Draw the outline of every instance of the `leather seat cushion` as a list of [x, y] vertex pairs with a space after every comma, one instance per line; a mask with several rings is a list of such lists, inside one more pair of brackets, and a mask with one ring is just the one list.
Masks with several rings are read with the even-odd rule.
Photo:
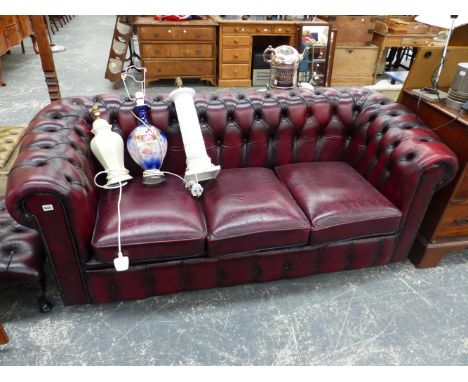
[[[205, 254], [206, 228], [199, 201], [186, 190], [181, 180], [167, 175], [164, 183], [151, 187], [142, 184], [141, 178], [135, 178], [123, 187], [121, 206], [121, 241], [123, 254], [129, 257], [131, 263], [146, 260], [161, 260], [177, 258], [195, 257]], [[92, 240], [92, 244], [96, 260], [103, 262], [111, 262], [117, 255], [117, 225], [118, 221], [117, 206], [119, 191], [115, 190], [103, 190], [99, 203], [97, 218]]]
[[283, 247], [299, 246], [307, 244], [310, 230], [310, 224], [290, 194], [271, 169], [250, 167], [251, 168], [238, 168], [221, 170], [217, 178], [207, 183], [202, 199], [208, 230], [207, 242], [208, 254], [212, 256]]
[[400, 210], [396, 207], [360, 175], [354, 168], [343, 162], [311, 162], [283, 165], [275, 168], [279, 177], [289, 190], [309, 220], [312, 226], [310, 240], [311, 245], [321, 243], [367, 237], [386, 234], [392, 234], [398, 231], [402, 214]]

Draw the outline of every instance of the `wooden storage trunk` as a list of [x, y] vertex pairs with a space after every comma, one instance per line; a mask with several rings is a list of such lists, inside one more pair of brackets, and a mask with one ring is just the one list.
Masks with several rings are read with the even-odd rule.
[[333, 68], [331, 80], [331, 86], [361, 86], [373, 84], [373, 80], [377, 57], [378, 55], [378, 48], [375, 44], [368, 46], [337, 46], [335, 50]]
[[353, 16], [318, 16], [322, 19], [326, 20], [331, 26], [331, 28], [337, 30], [336, 45], [341, 46], [370, 46], [372, 41], [372, 36], [374, 32], [376, 18], [373, 16], [363, 16], [355, 15]]

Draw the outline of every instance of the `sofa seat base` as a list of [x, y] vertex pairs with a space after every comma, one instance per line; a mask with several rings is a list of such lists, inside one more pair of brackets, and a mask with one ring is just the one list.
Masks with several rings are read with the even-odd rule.
[[293, 196], [311, 223], [311, 230], [310, 245], [330, 242], [398, 233], [402, 212], [380, 193], [353, 168], [345, 162], [311, 162], [306, 163], [289, 164], [276, 167], [276, 172]]
[[[121, 238], [122, 252], [129, 257], [131, 263], [193, 257], [205, 255], [206, 228], [199, 201], [191, 196], [180, 180], [172, 176], [167, 176], [165, 182], [153, 187], [143, 185], [140, 178], [135, 178], [122, 188], [121, 213]], [[104, 190], [99, 202], [98, 213], [92, 240], [94, 255], [97, 261], [105, 263], [112, 263], [117, 254], [118, 243], [117, 236], [117, 203], [119, 194], [119, 190]]]
[[97, 303], [148, 298], [152, 296], [175, 293], [185, 291], [225, 287], [250, 283], [274, 281], [279, 279], [303, 277], [315, 274], [363, 268], [386, 264], [392, 261], [391, 256], [398, 237], [394, 236], [339, 242], [321, 246], [309, 246], [279, 249], [261, 252], [173, 261], [162, 263], [130, 266], [129, 271], [117, 272], [112, 268], [104, 269], [90, 269], [86, 270], [87, 288], [90, 302]]
[[278, 179], [273, 171], [266, 168], [248, 167], [246, 168], [222, 169], [216, 179], [206, 183], [202, 199], [202, 204], [206, 219], [208, 232], [207, 241], [207, 248], [209, 256], [216, 256], [285, 247], [302, 246], [307, 244], [310, 230], [310, 224], [290, 194]]

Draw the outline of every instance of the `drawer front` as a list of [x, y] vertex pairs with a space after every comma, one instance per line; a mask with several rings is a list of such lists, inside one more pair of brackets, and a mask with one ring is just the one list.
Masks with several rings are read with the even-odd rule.
[[251, 52], [249, 48], [241, 48], [237, 49], [223, 49], [222, 52], [222, 61], [225, 63], [237, 63], [235, 62], [244, 63], [249, 63], [251, 59]]
[[214, 29], [205, 27], [163, 26], [141, 26], [139, 32], [139, 38], [143, 41], [213, 41], [214, 37]]
[[173, 60], [145, 60], [144, 64], [148, 71], [148, 78], [161, 77], [193, 76], [198, 76], [213, 75], [213, 60], [187, 60], [183, 61], [179, 60], [171, 61]]
[[248, 64], [222, 64], [221, 67], [221, 77], [224, 79], [243, 79], [247, 78], [250, 79], [250, 65]]
[[225, 46], [250, 46], [251, 44], [251, 37], [249, 36], [222, 36], [222, 45]]
[[252, 32], [252, 28], [248, 26], [244, 25], [227, 25], [222, 27], [223, 34], [245, 34], [243, 35], [249, 34]]
[[13, 24], [5, 27], [4, 32], [7, 40], [10, 46], [16, 45], [20, 43], [21, 43], [22, 38], [21, 33], [17, 24]]
[[264, 34], [272, 34], [273, 32], [273, 26], [269, 25], [257, 25], [252, 27], [253, 31], [253, 33], [261, 35]]
[[273, 33], [276, 34], [294, 34], [295, 32], [295, 31], [294, 27], [290, 26], [286, 26], [280, 25], [282, 26], [274, 26], [273, 29]]
[[351, 75], [354, 77], [364, 77], [373, 76], [378, 52], [378, 47], [353, 47], [344, 47], [336, 48], [333, 67], [332, 77], [348, 77]]
[[409, 38], [403, 38], [401, 39], [401, 43], [400, 45], [405, 47], [412, 46], [410, 47], [421, 46], [425, 46], [429, 45], [432, 41], [432, 39], [428, 38], [413, 38], [407, 37]]
[[146, 43], [141, 43], [141, 53], [144, 58], [208, 58], [213, 57], [213, 48], [212, 44], [182, 44]]
[[459, 204], [450, 204], [448, 208], [445, 211], [440, 221], [437, 231], [437, 237], [457, 236], [464, 235], [468, 235], [468, 200], [463, 203]]

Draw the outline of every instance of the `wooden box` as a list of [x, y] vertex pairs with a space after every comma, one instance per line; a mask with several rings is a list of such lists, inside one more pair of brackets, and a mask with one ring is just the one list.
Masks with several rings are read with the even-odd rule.
[[336, 41], [336, 45], [351, 46], [367, 46], [371, 44], [374, 31], [376, 18], [373, 16], [363, 16], [356, 15], [352, 16], [318, 16], [322, 19], [326, 20], [331, 26], [331, 28], [337, 30]]
[[427, 33], [429, 29], [428, 25], [416, 22], [411, 21], [407, 21], [399, 19], [391, 19], [388, 25], [388, 32], [394, 34], [423, 34]]
[[331, 79], [331, 86], [360, 86], [371, 85], [373, 82], [374, 73], [378, 54], [378, 48], [375, 44], [368, 46], [337, 46], [335, 50], [333, 68]]

